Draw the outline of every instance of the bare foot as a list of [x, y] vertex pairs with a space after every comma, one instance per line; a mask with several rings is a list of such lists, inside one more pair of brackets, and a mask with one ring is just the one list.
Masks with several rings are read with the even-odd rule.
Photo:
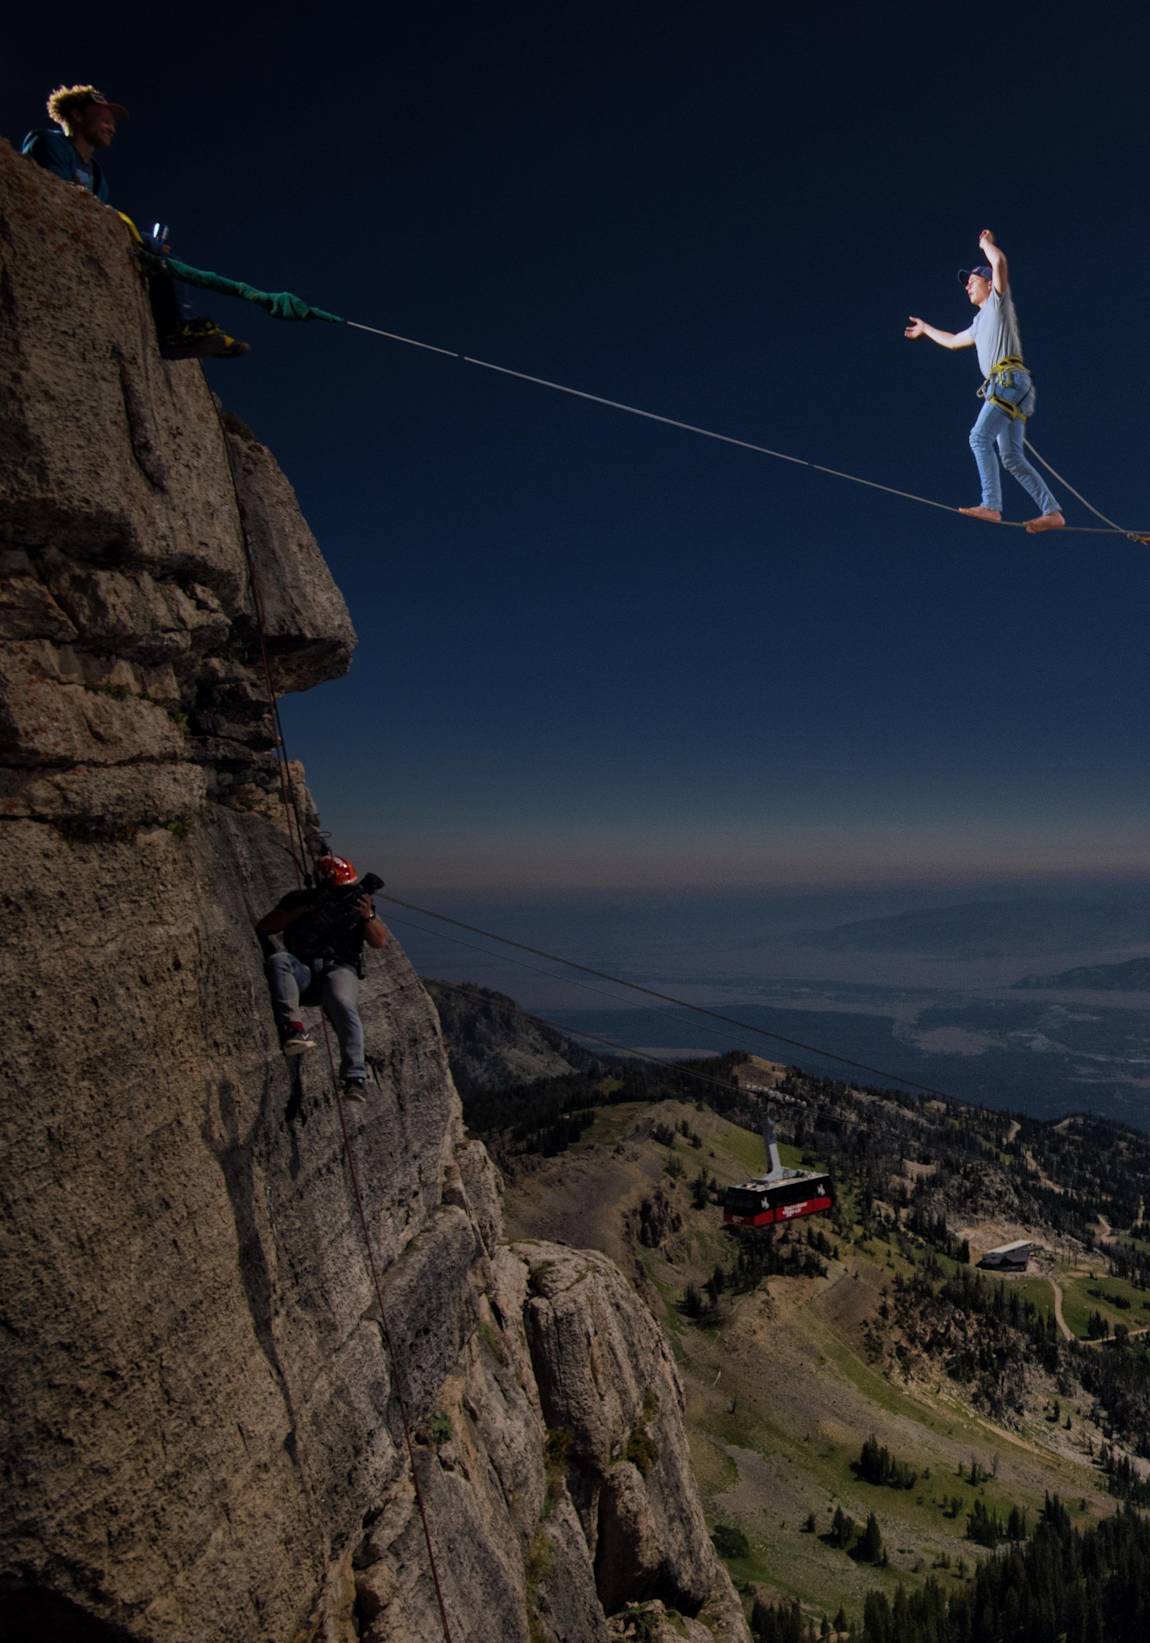
[[975, 507], [960, 508], [958, 511], [965, 516], [972, 517], [986, 522], [997, 523], [1001, 522], [1001, 511], [980, 505]]
[[1048, 513], [1026, 522], [1025, 529], [1028, 533], [1034, 534], [1045, 531], [1061, 529], [1065, 527], [1065, 520], [1062, 512]]

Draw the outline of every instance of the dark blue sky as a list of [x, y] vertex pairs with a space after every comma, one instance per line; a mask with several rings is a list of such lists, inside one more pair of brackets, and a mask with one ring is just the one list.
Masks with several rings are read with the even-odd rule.
[[[1148, 31], [1082, 12], [1065, 32], [1048, 9], [958, 8], [940, 23], [908, 9], [814, 7], [781, 21], [765, 8], [517, 5], [301, 14], [194, 10], [126, 33], [108, 12], [56, 10], [49, 28], [10, 35], [1, 77], [5, 133], [18, 140], [58, 80], [92, 79], [133, 111], [107, 163], [115, 202], [144, 222], [163, 217], [186, 260], [300, 294], [339, 313], [713, 427], [959, 505], [978, 500], [965, 434], [977, 408], [975, 359], [901, 339], [908, 311], [957, 329], [970, 313], [953, 270], [977, 260], [977, 230], [989, 224], [1005, 246], [1040, 405], [1030, 433], [1041, 451], [1108, 514], [1149, 530], [1145, 63]], [[209, 366], [211, 384], [278, 454], [348, 599], [362, 643], [348, 679], [285, 705], [289, 736], [339, 842], [402, 886], [882, 881], [1147, 867], [1145, 551], [1120, 540], [994, 530], [339, 328], [282, 325], [222, 302], [214, 312], [254, 344], [248, 361]], [[1007, 515], [1024, 518], [1028, 499], [1007, 479]]]

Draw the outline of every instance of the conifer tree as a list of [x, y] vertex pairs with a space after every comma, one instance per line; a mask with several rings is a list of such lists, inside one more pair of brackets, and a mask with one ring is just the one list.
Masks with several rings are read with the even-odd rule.
[[893, 1634], [893, 1619], [890, 1604], [884, 1593], [876, 1590], [868, 1592], [864, 1601], [863, 1626], [863, 1635], [866, 1643], [902, 1643]]
[[831, 1526], [830, 1542], [835, 1548], [844, 1549], [850, 1546], [855, 1534], [855, 1525], [852, 1519], [844, 1513], [840, 1505], [836, 1507]]
[[876, 1564], [883, 1562], [884, 1553], [881, 1532], [875, 1515], [872, 1511], [868, 1516], [864, 1530], [855, 1553], [858, 1561]]

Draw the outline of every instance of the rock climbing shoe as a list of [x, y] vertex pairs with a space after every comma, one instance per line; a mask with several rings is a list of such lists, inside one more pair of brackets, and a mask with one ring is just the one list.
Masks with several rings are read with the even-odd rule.
[[343, 1082], [342, 1092], [344, 1099], [350, 1102], [366, 1103], [365, 1082], [364, 1077], [346, 1077]]

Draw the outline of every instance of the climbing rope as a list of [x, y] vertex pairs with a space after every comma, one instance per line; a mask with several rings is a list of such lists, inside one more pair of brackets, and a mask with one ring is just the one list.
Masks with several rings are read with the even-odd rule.
[[1091, 513], [1117, 532], [1131, 540], [1145, 545], [1150, 542], [1150, 534], [1127, 531], [1096, 508], [1069, 483], [1036, 449], [1028, 439], [1024, 439], [1025, 446], [1040, 464], [1072, 495]]
[[[420, 1517], [445, 1643], [453, 1642], [423, 1494], [418, 1474], [412, 1429], [398, 1365], [398, 1357], [387, 1323], [383, 1295], [343, 1103], [337, 1091], [338, 1080], [326, 1014], [320, 1013], [343, 1145], [343, 1151], [351, 1183], [379, 1316], [380, 1333], [391, 1372], [391, 1381], [398, 1407], [413, 1489]], [[268, 703], [268, 716], [274, 733], [281, 798], [285, 812], [289, 848], [300, 887], [305, 883], [307, 854], [305, 835], [282, 726], [266, 634], [266, 624], [255, 560], [244, 519], [236, 470], [226, 423], [213, 396], [232, 486], [247, 569]]]
[[726, 1014], [644, 985], [626, 980], [605, 971], [512, 939], [391, 895], [380, 894], [380, 899], [485, 938], [612, 983], [616, 985], [781, 1044], [829, 1059], [858, 1071], [863, 1071], [887, 1082], [900, 1084], [936, 1098], [951, 1102], [959, 1099], [925, 1083], [844, 1056], [820, 1046], [791, 1038]]
[[388, 1327], [381, 1282], [372, 1247], [364, 1204], [343, 1102], [338, 1092], [338, 1079], [326, 1013], [321, 1013], [324, 1040], [333, 1086], [336, 1090], [336, 1103], [345, 1156], [361, 1227], [379, 1315], [379, 1328], [392, 1374], [392, 1383], [398, 1407], [414, 1492], [423, 1532], [445, 1643], [452, 1643], [452, 1635], [434, 1549], [426, 1506], [419, 1478], [411, 1422], [398, 1369], [398, 1356]]
[[[268, 293], [208, 270], [200, 270], [146, 245], [131, 219], [124, 217], [136, 244], [138, 254], [146, 269], [254, 303], [279, 320], [298, 321], [316, 320], [341, 325], [472, 366], [746, 450], [960, 516], [964, 510], [933, 499], [676, 418], [665, 415], [385, 329], [350, 320], [329, 311], [312, 306], [290, 292]], [[1078, 534], [1119, 534], [1140, 545], [1150, 544], [1150, 532], [1131, 531], [1099, 512], [1026, 441], [1029, 451], [1091, 513], [1105, 522], [1102, 527], [1064, 526], [1060, 529]], [[1025, 529], [1022, 521], [1001, 520], [984, 522]]]
[[[345, 320], [348, 327], [534, 385], [781, 461], [953, 514], [962, 516], [962, 509], [942, 502], [699, 425], [665, 415], [463, 353], [358, 322]], [[1137, 543], [1150, 543], [1150, 533], [1133, 532], [1106, 519], [1106, 527], [1064, 526], [1061, 531], [1082, 534], [1122, 535]], [[1067, 484], [1067, 489], [1097, 517], [1107, 519]], [[987, 521], [1009, 528], [1026, 528], [1022, 521]], [[1028, 448], [1054, 474], [1053, 470], [1027, 442]]]

